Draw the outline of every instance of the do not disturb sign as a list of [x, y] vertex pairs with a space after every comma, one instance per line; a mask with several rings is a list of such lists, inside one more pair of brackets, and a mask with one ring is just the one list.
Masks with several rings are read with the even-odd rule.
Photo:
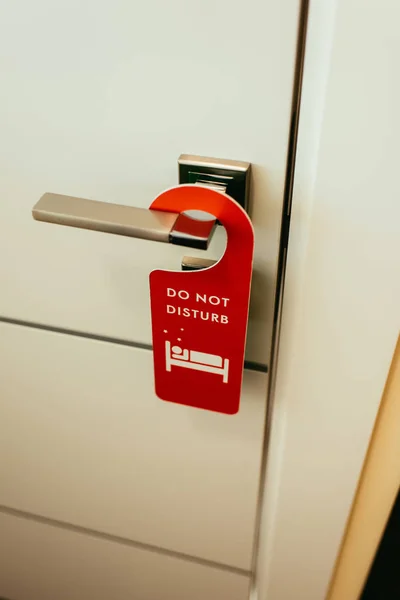
[[244, 359], [254, 242], [253, 226], [246, 213], [235, 201], [225, 194], [195, 185], [182, 185], [164, 192], [151, 205], [150, 209], [174, 212], [183, 212], [189, 210], [202, 210], [212, 214], [225, 226], [227, 233], [227, 246], [224, 256], [213, 266], [199, 271], [183, 272], [157, 270], [150, 273], [150, 283], [155, 383], [156, 394], [163, 400], [228, 414], [236, 414], [239, 409]]

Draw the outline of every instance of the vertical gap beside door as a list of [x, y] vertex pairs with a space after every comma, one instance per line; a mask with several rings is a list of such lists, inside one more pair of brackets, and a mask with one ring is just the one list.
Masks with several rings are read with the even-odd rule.
[[289, 237], [291, 209], [295, 171], [296, 153], [299, 124], [302, 86], [306, 44], [309, 7], [309, 0], [300, 0], [295, 62], [288, 143], [281, 223], [277, 273], [275, 285], [275, 289], [272, 336], [268, 368], [269, 373], [267, 395], [267, 405], [261, 468], [257, 514], [256, 520], [252, 570], [253, 586], [255, 582], [258, 553], [262, 503], [266, 482], [266, 467], [270, 433], [271, 419], [274, 402], [274, 394], [279, 346], [279, 340], [281, 324], [281, 318], [284, 290], [287, 252]]
[[398, 600], [400, 597], [400, 573], [398, 567], [398, 561], [400, 554], [400, 491], [399, 491], [393, 508], [375, 557], [364, 588], [359, 600], [373, 600], [379, 598], [383, 598], [386, 600]]
[[[385, 600], [398, 600], [400, 590], [400, 580], [398, 573], [396, 549], [399, 545], [399, 506], [395, 506], [388, 531], [371, 572], [371, 576], [363, 593], [363, 587], [397, 495], [400, 482], [400, 338], [399, 336], [362, 470], [329, 588], [327, 600], [352, 600], [356, 598], [367, 600], [374, 598]], [[390, 589], [392, 585], [398, 588]]]

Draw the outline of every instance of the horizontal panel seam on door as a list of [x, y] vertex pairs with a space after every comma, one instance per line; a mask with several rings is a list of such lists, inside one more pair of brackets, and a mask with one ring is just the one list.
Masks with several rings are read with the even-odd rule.
[[[45, 331], [58, 334], [71, 336], [91, 340], [139, 349], [147, 351], [152, 351], [152, 345], [143, 343], [131, 341], [113, 337], [106, 336], [64, 328], [17, 319], [0, 316], [0, 323], [1, 323]], [[267, 365], [252, 361], [245, 361], [244, 368], [247, 370], [267, 373], [268, 369]]]
[[252, 573], [245, 569], [194, 556], [145, 543], [91, 529], [66, 522], [50, 518], [2, 505], [0, 505], [0, 513], [52, 527], [65, 530], [79, 534], [87, 535], [97, 539], [134, 548], [148, 552], [154, 553], [215, 569], [220, 570], [241, 576], [250, 577]]

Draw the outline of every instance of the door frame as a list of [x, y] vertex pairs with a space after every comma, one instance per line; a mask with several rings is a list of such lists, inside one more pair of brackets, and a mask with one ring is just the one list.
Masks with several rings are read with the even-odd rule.
[[391, 102], [393, 67], [387, 63], [391, 43], [400, 49], [400, 40], [392, 25], [400, 16], [400, 7], [385, 0], [386, 7], [367, 0], [361, 22], [357, 1], [329, 0], [323, 3], [310, 0], [292, 203], [289, 207], [290, 230], [287, 256], [282, 257], [282, 324], [280, 332], [278, 320], [275, 345], [270, 376], [265, 466], [261, 494], [261, 517], [252, 597], [261, 600], [320, 600], [326, 596], [374, 425], [398, 335], [398, 307], [400, 303], [400, 285], [393, 283], [393, 272], [399, 272], [400, 242], [394, 224], [400, 220], [400, 208], [392, 197], [396, 186], [396, 171], [391, 164], [396, 135], [385, 137], [385, 130], [400, 133], [400, 123], [395, 104]]

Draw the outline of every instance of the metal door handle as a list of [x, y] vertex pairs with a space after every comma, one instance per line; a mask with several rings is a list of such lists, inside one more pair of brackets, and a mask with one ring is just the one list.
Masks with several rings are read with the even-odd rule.
[[52, 193], [45, 193], [31, 211], [35, 220], [121, 235], [203, 249], [207, 249], [216, 226], [216, 220], [201, 221], [184, 214], [166, 212], [90, 200]]
[[[33, 208], [33, 216], [35, 220], [150, 240], [164, 242], [201, 249], [207, 249], [217, 225], [216, 219], [200, 220], [183, 213], [173, 213], [133, 207], [90, 200], [52, 193], [45, 193]], [[226, 193], [235, 199], [243, 208], [247, 208], [249, 191], [250, 163], [239, 161], [225, 160], [189, 155], [181, 155], [179, 159], [179, 184], [199, 184]], [[205, 264], [195, 260], [193, 264], [188, 258], [185, 270], [204, 268]]]

